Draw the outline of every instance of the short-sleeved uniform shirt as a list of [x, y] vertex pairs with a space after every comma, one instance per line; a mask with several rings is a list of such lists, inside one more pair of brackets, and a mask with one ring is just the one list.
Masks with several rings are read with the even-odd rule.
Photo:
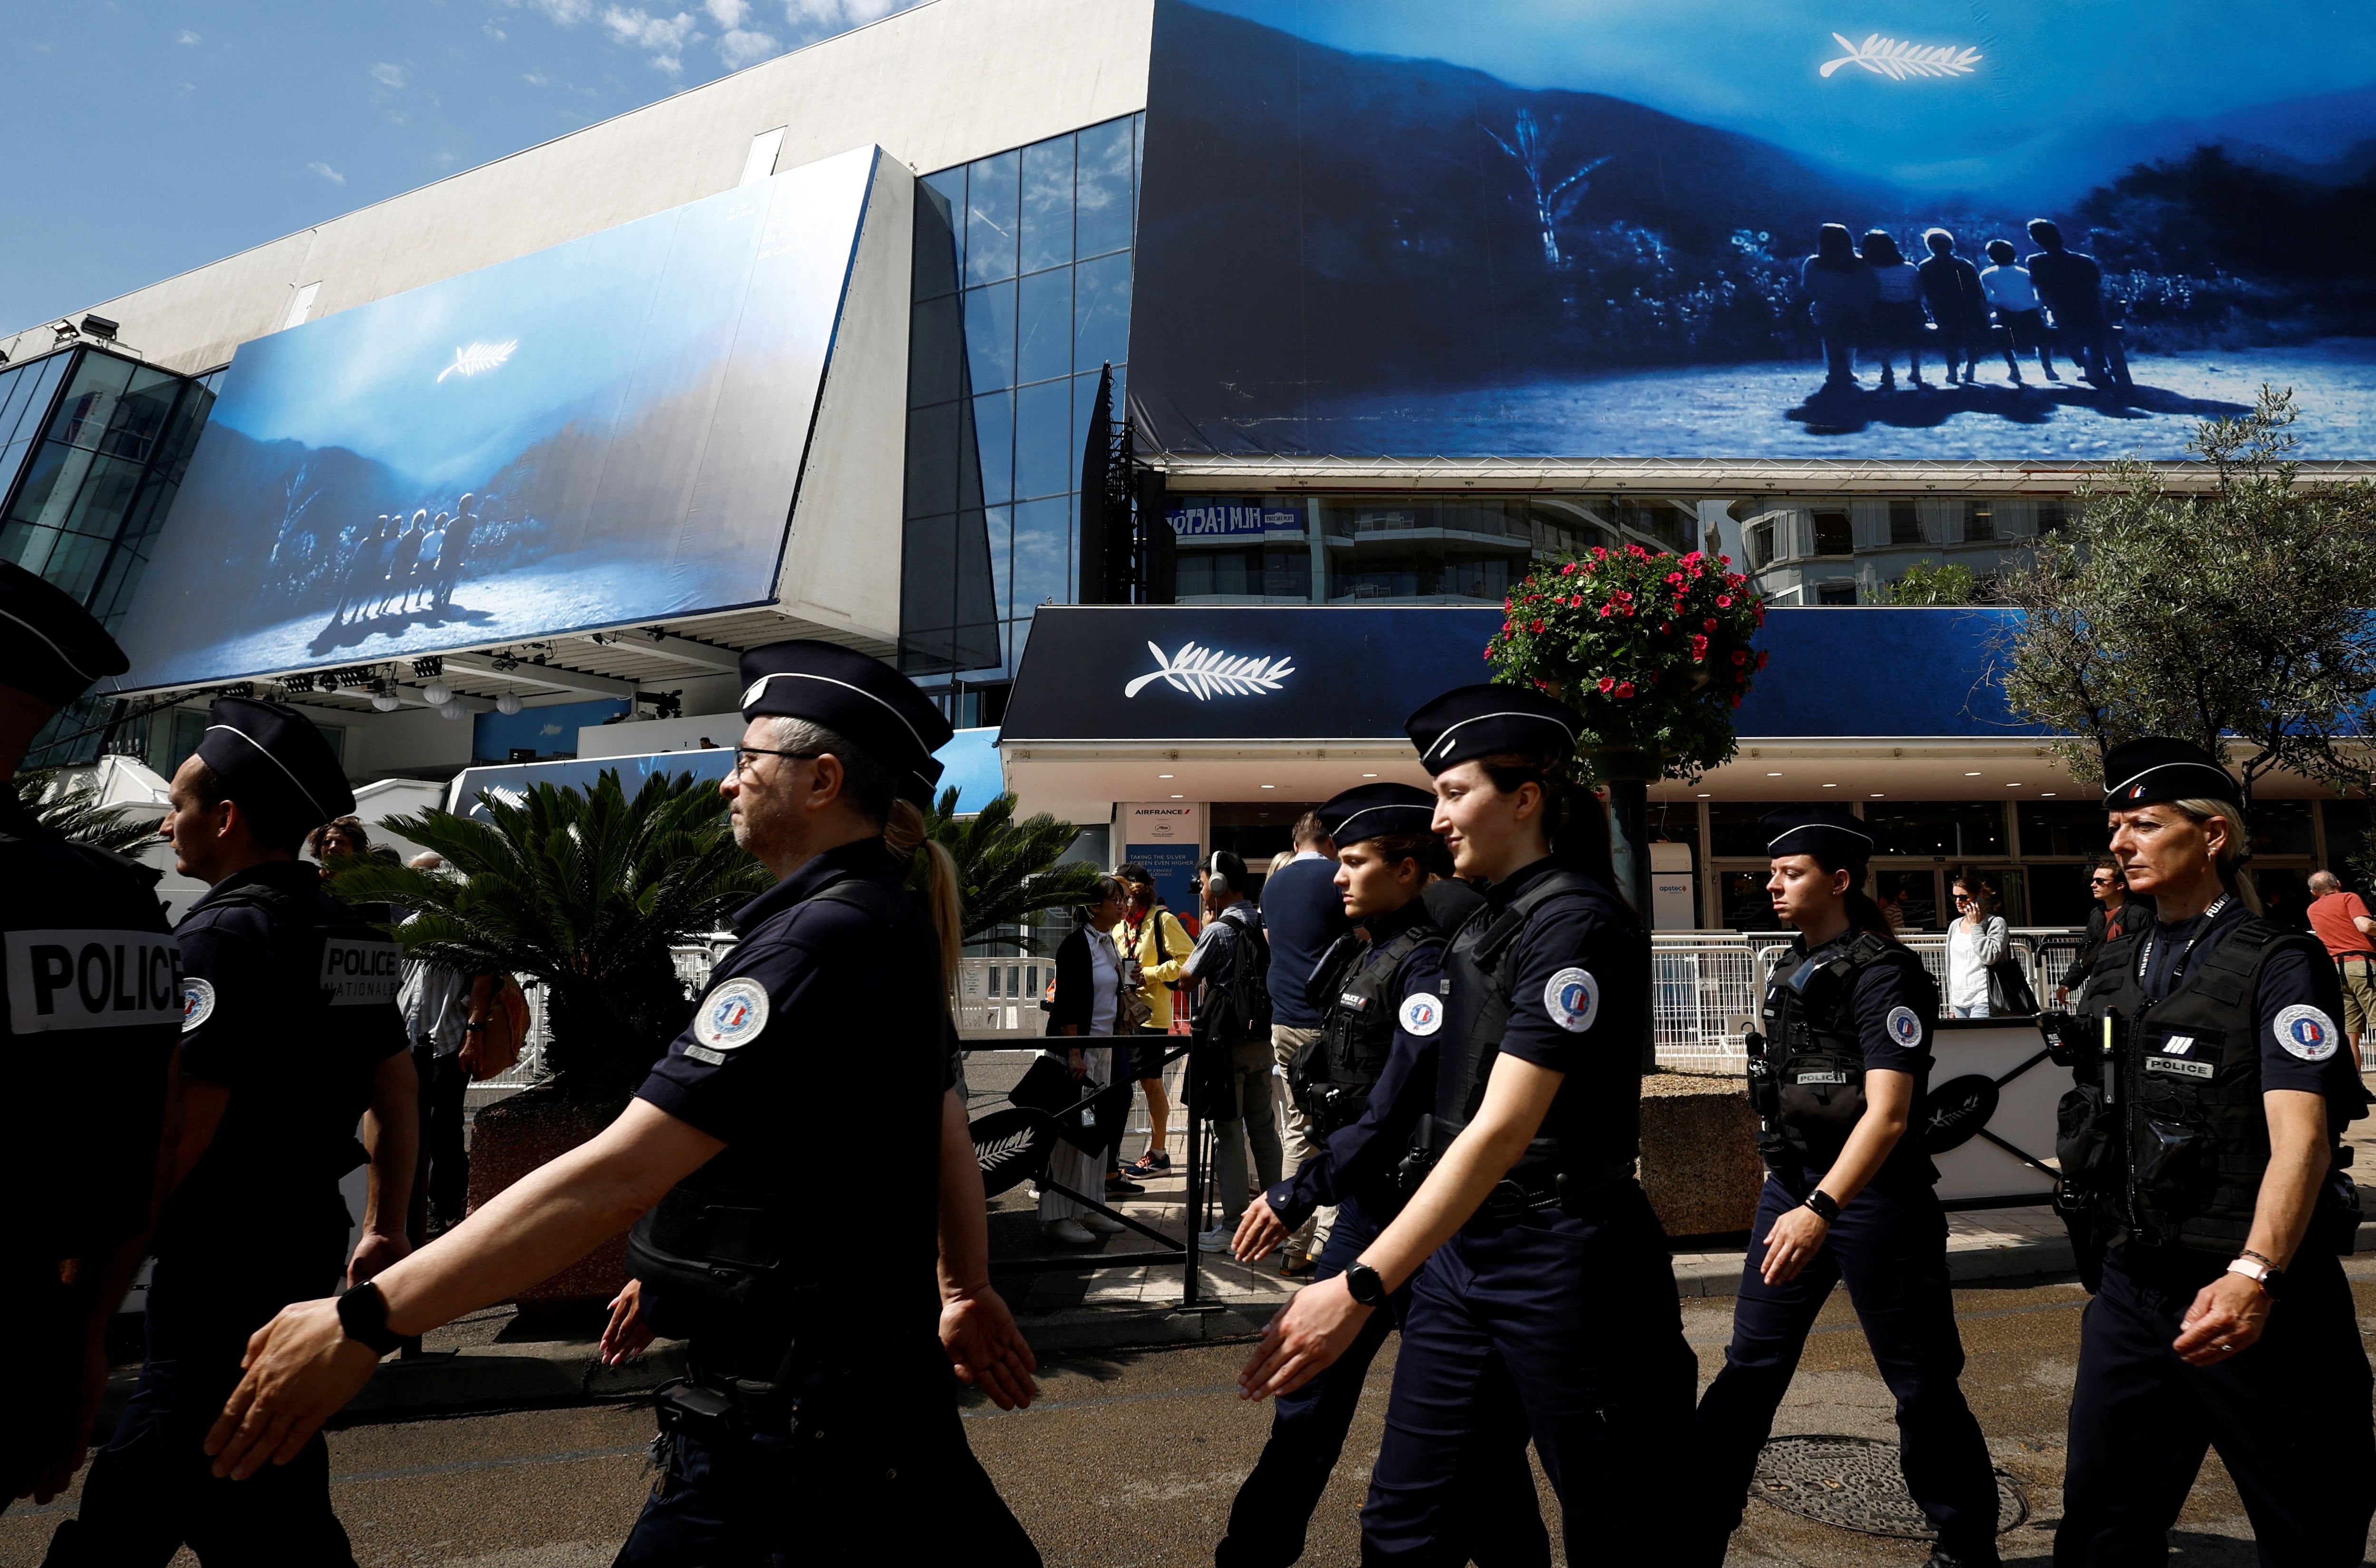
[[[1331, 1134], [1290, 1177], [1269, 1189], [1270, 1208], [1291, 1229], [1300, 1227], [1315, 1207], [1336, 1205], [1375, 1188], [1408, 1154], [1418, 1118], [1432, 1109], [1436, 1085], [1436, 1062], [1445, 1015], [1441, 993], [1441, 947], [1431, 944], [1407, 954], [1385, 993], [1396, 1000], [1396, 1025], [1388, 1053], [1360, 1117]], [[1368, 922], [1373, 943], [1360, 958], [1365, 970], [1379, 949], [1428, 916], [1424, 903], [1415, 900], [1395, 914]]]
[[[409, 1049], [405, 1027], [396, 1004], [396, 947], [321, 889], [318, 869], [308, 861], [269, 861], [225, 877], [192, 906], [176, 930], [185, 973], [180, 1069], [184, 1076], [219, 1085], [231, 1091], [223, 1118], [207, 1150], [165, 1206], [155, 1247], [160, 1258], [203, 1250], [214, 1261], [291, 1244], [333, 1245], [353, 1222], [338, 1190], [339, 1179], [363, 1159], [355, 1134], [380, 1062]], [[236, 897], [251, 886], [272, 890], [288, 901], [279, 913]], [[355, 967], [332, 955], [333, 946], [383, 970], [353, 984], [343, 977]]]
[[[954, 1031], [944, 1005], [929, 917], [904, 891], [904, 872], [878, 837], [826, 850], [739, 911], [731, 922], [741, 940], [718, 966], [689, 1025], [653, 1068], [637, 1096], [730, 1146], [689, 1182], [732, 1182], [741, 1191], [771, 1193], [797, 1208], [797, 1237], [814, 1262], [837, 1267], [831, 1296], [855, 1333], [930, 1336], [937, 1321], [937, 1173], [943, 1094], [953, 1079]], [[842, 879], [867, 881], [897, 896], [898, 922], [890, 926], [858, 906], [814, 897]]]
[[[1906, 1073], [1913, 1078], [1913, 1105], [1919, 1109], [1927, 1094], [1938, 997], [1936, 987], [1919, 963], [1883, 957], [1862, 967], [1854, 977], [1848, 1009], [1865, 1070]], [[1938, 1180], [1936, 1169], [1922, 1148], [1919, 1116], [1868, 1184], [1894, 1190], [1932, 1184]], [[1800, 937], [1792, 943], [1793, 966], [1828, 962], [1857, 934], [1851, 931], [1810, 951]]]
[[[2333, 964], [2290, 945], [2269, 954], [2260, 971], [2255, 1004], [2262, 1089], [2300, 1090], [2328, 1097], [2333, 1125], [2352, 1118], [2364, 1104], [2364, 1096], [2340, 1026], [2343, 1016], [2340, 983]], [[2240, 903], [2230, 897], [2215, 909], [2176, 925], [2156, 923], [2146, 933], [2130, 960], [2142, 965], [2141, 984], [2148, 1001], [2158, 1001], [2176, 989], [2249, 914]]]

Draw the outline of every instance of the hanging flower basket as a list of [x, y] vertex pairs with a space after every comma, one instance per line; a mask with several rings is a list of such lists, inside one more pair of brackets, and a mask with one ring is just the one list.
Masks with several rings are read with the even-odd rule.
[[1579, 742], [1579, 759], [1595, 778], [1693, 778], [1730, 759], [1737, 748], [1732, 716], [1766, 658], [1751, 646], [1765, 607], [1726, 557], [1654, 552], [1630, 543], [1618, 552], [1597, 547], [1585, 555], [1538, 564], [1505, 600], [1506, 622], [1483, 650], [1498, 683], [1533, 684], [1575, 707], [1587, 727]]

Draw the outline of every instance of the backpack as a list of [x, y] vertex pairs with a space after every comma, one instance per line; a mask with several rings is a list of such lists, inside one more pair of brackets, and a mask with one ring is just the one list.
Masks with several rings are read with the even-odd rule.
[[[1269, 957], [1268, 944], [1251, 905], [1240, 902], [1220, 912], [1214, 920], [1230, 923], [1236, 936], [1230, 975], [1208, 980], [1210, 999], [1199, 1018], [1211, 1044], [1233, 1047], [1253, 1040], [1268, 1041], [1272, 1021], [1272, 1005], [1266, 984]], [[1249, 912], [1245, 917], [1231, 918], [1241, 908]]]

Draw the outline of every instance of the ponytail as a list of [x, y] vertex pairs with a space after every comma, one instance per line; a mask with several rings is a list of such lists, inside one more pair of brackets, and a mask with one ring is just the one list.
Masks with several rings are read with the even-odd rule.
[[1866, 862], [1835, 859], [1819, 851], [1809, 851], [1809, 856], [1828, 876], [1845, 869], [1851, 873], [1851, 885], [1843, 897], [1844, 909], [1851, 930], [1870, 933], [1896, 944], [1899, 941], [1880, 907], [1863, 889], [1869, 870]]
[[945, 847], [928, 837], [922, 811], [905, 798], [895, 800], [889, 809], [883, 832], [886, 848], [897, 861], [920, 862], [922, 895], [935, 931], [942, 983], [945, 998], [955, 993], [964, 935], [962, 889], [956, 863]]
[[1478, 760], [1497, 791], [1506, 795], [1533, 781], [1545, 795], [1544, 835], [1549, 849], [1599, 881], [1631, 909], [1629, 891], [1620, 885], [1613, 865], [1613, 839], [1609, 808], [1594, 790], [1574, 780], [1565, 757], [1500, 753]]

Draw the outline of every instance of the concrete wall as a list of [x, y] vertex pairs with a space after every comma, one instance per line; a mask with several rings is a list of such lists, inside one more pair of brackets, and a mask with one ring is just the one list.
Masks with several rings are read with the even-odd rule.
[[[786, 128], [775, 168], [783, 171], [873, 141], [917, 172], [928, 172], [1145, 108], [1153, 0], [938, 0], [461, 174], [88, 308], [122, 322], [122, 339], [172, 369], [198, 372], [229, 362], [237, 344], [281, 328], [299, 288], [319, 282], [312, 319], [682, 205], [735, 185], [757, 134]], [[42, 324], [28, 322], [26, 340], [3, 343], [14, 359], [48, 336]]]

